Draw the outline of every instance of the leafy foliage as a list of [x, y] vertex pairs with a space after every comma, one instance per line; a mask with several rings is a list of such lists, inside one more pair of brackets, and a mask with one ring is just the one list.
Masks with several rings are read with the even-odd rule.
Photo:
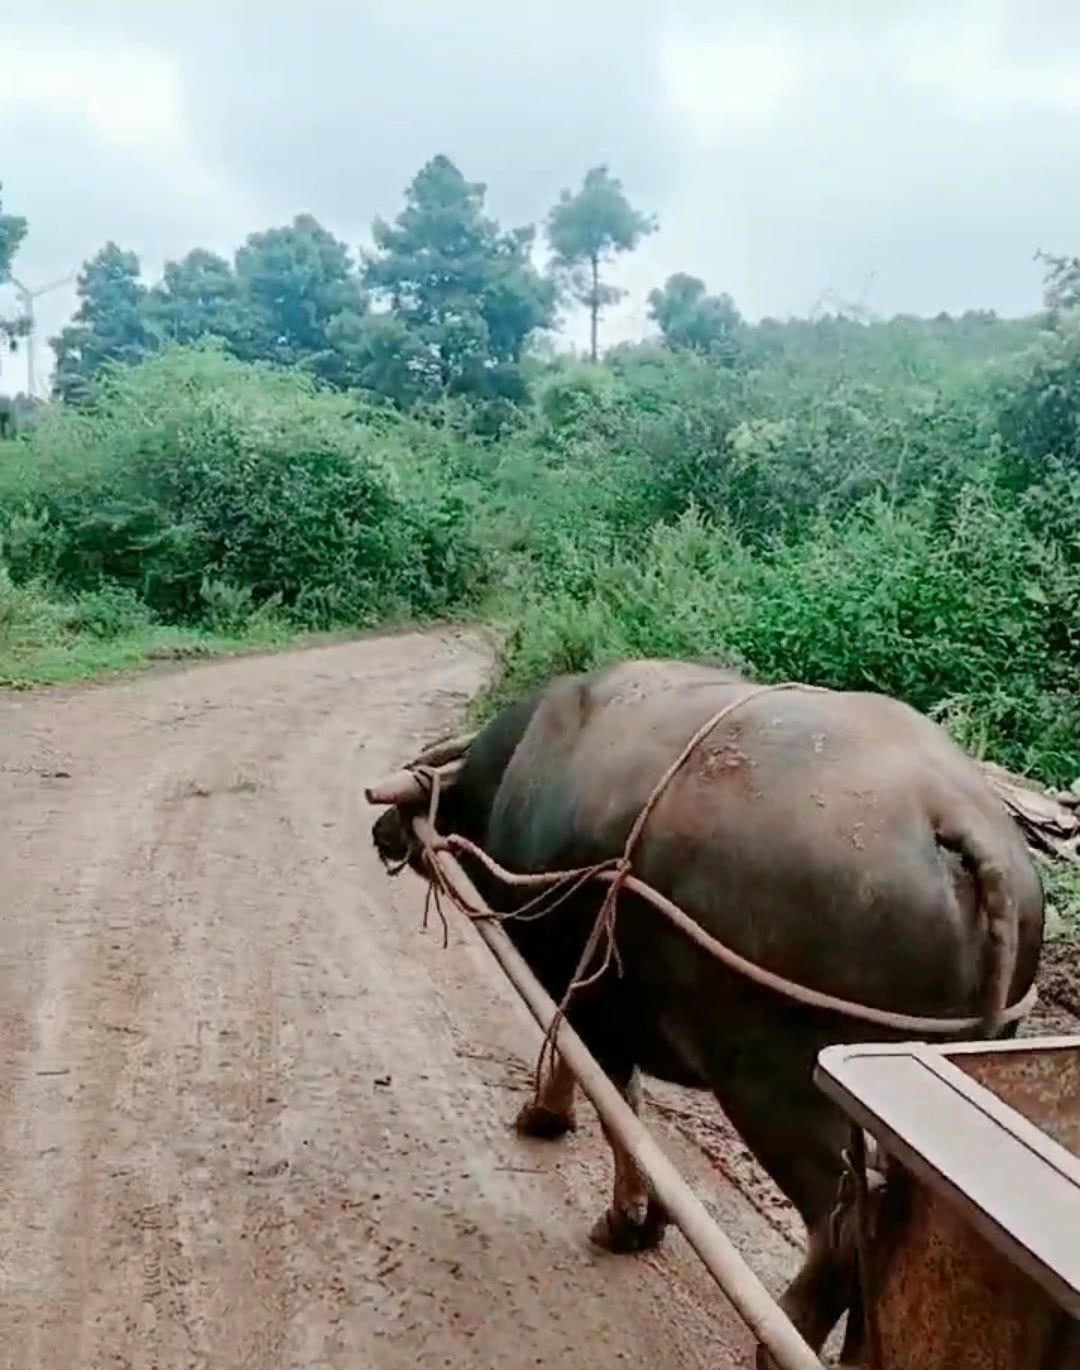
[[393, 325], [374, 321], [365, 338], [374, 368], [391, 383], [389, 393], [399, 402], [444, 392], [512, 394], [521, 387], [518, 369], [527, 340], [537, 329], [551, 326], [554, 303], [553, 290], [530, 263], [534, 232], [531, 227], [503, 232], [483, 211], [486, 186], [468, 181], [446, 156], [437, 156], [423, 167], [407, 189], [405, 206], [392, 226], [379, 218], [374, 225], [375, 250], [365, 258], [363, 281], [387, 306]]
[[1043, 298], [1047, 308], [1053, 311], [1070, 311], [1080, 304], [1080, 257], [1069, 255], [1055, 255], [1039, 251], [1035, 257], [1045, 263], [1045, 270]]
[[711, 296], [706, 293], [705, 283], [698, 278], [684, 273], [676, 273], [668, 277], [662, 288], [654, 289], [649, 296], [650, 316], [657, 324], [665, 343], [673, 349], [687, 349], [712, 358], [721, 363], [731, 364], [738, 358], [741, 317], [730, 295]]
[[77, 280], [79, 303], [73, 320], [53, 342], [56, 358], [55, 390], [62, 398], [75, 401], [87, 398], [91, 383], [107, 362], [129, 363], [143, 359], [153, 347], [153, 337], [148, 327], [145, 313], [146, 289], [140, 280], [140, 269], [138, 257], [110, 242], [84, 266]]
[[[0, 283], [8, 279], [12, 262], [27, 232], [28, 225], [25, 217], [2, 213], [3, 205], [2, 194], [0, 194]], [[0, 192], [2, 192], [2, 183], [0, 183]]]
[[191, 251], [181, 261], [165, 263], [162, 280], [149, 291], [146, 310], [151, 329], [163, 339], [186, 344], [207, 337], [219, 337], [242, 347], [246, 329], [240, 284], [230, 264], [217, 254], [198, 248]]
[[[987, 311], [873, 322], [846, 314], [747, 324], [729, 297], [684, 274], [671, 275], [648, 299], [660, 338], [610, 349], [601, 365], [540, 356], [535, 342], [552, 321], [555, 287], [532, 266], [532, 229], [504, 230], [484, 213], [485, 188], [437, 156], [415, 176], [396, 220], [376, 223], [375, 247], [360, 260], [309, 215], [248, 238], [233, 262], [195, 250], [146, 290], [135, 257], [110, 244], [82, 272], [78, 316], [58, 341], [60, 402], [44, 406], [0, 456], [0, 678], [29, 661], [40, 677], [131, 659], [135, 642], [174, 652], [302, 632], [463, 613], [497, 619], [506, 631], [504, 690], [629, 653], [722, 657], [761, 676], [888, 691], [940, 718], [966, 746], [1057, 783], [1080, 777], [1080, 331], [1073, 258], [1049, 260], [1046, 311], [1011, 321]], [[610, 293], [601, 270], [653, 228], [602, 166], [548, 216], [557, 279], [588, 305], [595, 327]]]
[[252, 234], [236, 254], [236, 274], [244, 305], [244, 319], [232, 349], [245, 360], [268, 360], [286, 366], [307, 363], [324, 351], [327, 325], [343, 314], [363, 314], [366, 305], [352, 270], [348, 248], [308, 214], [297, 215], [292, 224]]
[[[10, 279], [11, 267], [15, 256], [27, 233], [28, 225], [24, 217], [3, 213], [2, 183], [0, 183], [0, 286]], [[26, 330], [26, 320], [19, 318], [5, 318], [0, 315], [0, 340], [6, 339], [13, 346], [19, 337], [23, 336]]]
[[299, 375], [243, 365], [208, 347], [190, 352], [168, 348], [138, 369], [114, 371], [102, 388], [94, 414], [59, 411], [40, 424], [3, 469], [0, 494], [12, 567], [23, 582], [46, 575], [65, 595], [117, 585], [132, 593], [162, 622], [221, 624], [224, 586], [233, 587], [252, 612], [269, 604], [299, 626], [369, 623], [397, 609], [423, 615], [446, 610], [483, 572], [482, 558], [459, 539], [448, 545], [457, 493], [424, 483], [423, 493], [410, 501], [395, 462], [395, 441], [355, 421], [347, 399], [321, 392]]
[[163, 342], [190, 344], [209, 337], [220, 338], [234, 357], [286, 367], [300, 366], [336, 387], [379, 397], [402, 409], [458, 394], [507, 404], [525, 399], [523, 360], [531, 339], [554, 322], [555, 286], [533, 266], [534, 227], [504, 230], [484, 213], [485, 185], [468, 181], [449, 159], [440, 155], [424, 165], [407, 189], [405, 206], [393, 224], [375, 220], [375, 246], [356, 269], [348, 248], [308, 213], [296, 216], [292, 223], [250, 234], [231, 262], [199, 247], [165, 266], [161, 280], [148, 290], [140, 279], [138, 258], [110, 244], [86, 264], [79, 279], [80, 304], [73, 323], [52, 343], [57, 354], [56, 393], [70, 403], [89, 403], [95, 381], [110, 362], [137, 361]]

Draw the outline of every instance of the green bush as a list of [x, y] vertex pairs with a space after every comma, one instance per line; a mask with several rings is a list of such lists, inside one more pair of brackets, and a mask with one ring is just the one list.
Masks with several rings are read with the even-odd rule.
[[80, 633], [105, 641], [145, 631], [154, 621], [151, 612], [131, 589], [116, 584], [106, 583], [96, 590], [83, 591], [74, 598], [62, 620], [65, 628], [71, 632]]
[[894, 694], [954, 725], [964, 742], [1009, 764], [1064, 783], [1080, 772], [1080, 696], [1074, 628], [1080, 603], [1080, 578], [1067, 576], [1058, 557], [1027, 532], [1019, 514], [1001, 510], [988, 489], [972, 486], [963, 495], [946, 527], [942, 526], [929, 498], [899, 511], [877, 497], [836, 524], [821, 521], [805, 539], [754, 550], [727, 524], [713, 525], [694, 510], [654, 530], [644, 555], [633, 560], [602, 558], [560, 592], [541, 582], [532, 588], [508, 638], [505, 690], [511, 693], [555, 671], [580, 669], [631, 654], [718, 659], [749, 670], [763, 680], [797, 679], [844, 689], [871, 689]]
[[[135, 368], [116, 369], [101, 386], [91, 414], [58, 408], [23, 441], [0, 473], [0, 516], [17, 578], [46, 572], [63, 593], [72, 594], [121, 585], [165, 622], [215, 624], [223, 611], [221, 595], [203, 593], [206, 585], [228, 585], [254, 609], [271, 602], [302, 627], [375, 623], [391, 604], [420, 615], [442, 612], [470, 594], [483, 572], [483, 558], [469, 540], [460, 501], [436, 479], [403, 478], [408, 456], [394, 436], [366, 427], [347, 398], [321, 390], [303, 374], [245, 365], [208, 348], [165, 352]], [[237, 621], [236, 603], [225, 616]]]
[[169, 350], [105, 376], [85, 410], [43, 406], [32, 429], [0, 448], [0, 653], [16, 665], [47, 643], [96, 645], [87, 661], [114, 660], [124, 643], [195, 631], [230, 641], [470, 613], [503, 623], [507, 648], [497, 698], [545, 676], [632, 654], [704, 657], [739, 664], [767, 681], [786, 678], [895, 694], [942, 720], [967, 747], [1049, 780], [1072, 782], [1080, 764], [1080, 323], [970, 316], [864, 325], [843, 319], [740, 325], [737, 365], [721, 366], [653, 344], [616, 347], [603, 367], [530, 361], [535, 404], [488, 409], [451, 397], [404, 414], [321, 388], [307, 373], [231, 361], [212, 346]]

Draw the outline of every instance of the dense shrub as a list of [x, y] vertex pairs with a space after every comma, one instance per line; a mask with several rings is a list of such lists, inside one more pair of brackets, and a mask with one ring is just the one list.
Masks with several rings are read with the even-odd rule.
[[534, 407], [510, 407], [495, 425], [469, 401], [449, 397], [407, 416], [326, 391], [305, 374], [232, 362], [211, 348], [167, 351], [107, 378], [84, 412], [46, 406], [31, 432], [0, 448], [0, 649], [58, 631], [104, 642], [182, 624], [226, 636], [466, 613], [500, 619], [506, 630], [504, 694], [544, 676], [630, 654], [701, 656], [739, 663], [766, 681], [784, 678], [891, 692], [943, 720], [967, 746], [1055, 782], [1080, 776], [1080, 337], [1070, 318], [1007, 322], [974, 315], [958, 320], [903, 320], [867, 327], [845, 320], [739, 325], [737, 364], [722, 365], [650, 344], [617, 348], [602, 367], [533, 362]]
[[66, 594], [121, 586], [166, 622], [233, 622], [272, 602], [300, 626], [371, 623], [390, 613], [442, 613], [473, 590], [483, 573], [483, 559], [463, 526], [460, 494], [432, 466], [417, 472], [391, 432], [366, 427], [347, 398], [318, 390], [304, 375], [240, 364], [210, 349], [162, 353], [136, 368], [117, 370], [104, 383], [90, 414], [54, 409], [0, 468], [0, 508], [11, 571], [20, 581], [46, 575]]
[[1001, 511], [986, 488], [966, 490], [945, 529], [928, 498], [899, 511], [878, 498], [836, 523], [821, 522], [802, 541], [774, 543], [761, 552], [747, 546], [729, 524], [714, 526], [694, 511], [654, 530], [641, 557], [597, 556], [584, 568], [573, 568], [561, 591], [539, 581], [513, 616], [504, 691], [511, 692], [553, 672], [582, 669], [627, 655], [684, 656], [719, 660], [746, 668], [764, 680], [799, 679], [845, 689], [873, 689], [897, 695], [926, 711], [939, 713], [973, 749], [1063, 783], [1080, 774], [1079, 578], [1065, 575], [1060, 559], [1027, 531], [1019, 514]]

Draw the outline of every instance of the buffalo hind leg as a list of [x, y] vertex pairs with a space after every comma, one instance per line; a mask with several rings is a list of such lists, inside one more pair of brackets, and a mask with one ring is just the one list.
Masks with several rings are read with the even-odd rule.
[[[845, 1174], [844, 1151], [850, 1140], [850, 1129], [842, 1114], [818, 1091], [812, 1080], [813, 1059], [820, 1041], [800, 1042], [793, 1033], [765, 1032], [753, 1018], [743, 1036], [737, 1068], [725, 1074], [720, 1061], [713, 1072], [714, 1090], [728, 1117], [753, 1155], [798, 1211], [807, 1230], [803, 1263], [779, 1299], [780, 1306], [816, 1354], [851, 1303], [856, 1275], [854, 1215], [843, 1179]], [[774, 1370], [774, 1362], [764, 1348], [758, 1348], [757, 1370]]]
[[[591, 1241], [604, 1249], [618, 1254], [652, 1249], [662, 1241], [669, 1219], [667, 1211], [653, 1193], [647, 1179], [635, 1160], [601, 1118], [601, 1126], [612, 1153], [614, 1168], [612, 1207], [596, 1222], [590, 1233]], [[616, 1081], [623, 1096], [635, 1114], [640, 1115], [643, 1097], [639, 1073], [634, 1068], [625, 1084]]]
[[576, 1085], [575, 1077], [562, 1056], [556, 1053], [553, 1065], [546, 1072], [537, 1096], [522, 1107], [515, 1121], [515, 1128], [520, 1135], [547, 1140], [555, 1140], [576, 1129], [576, 1114], [574, 1104]]
[[[865, 1308], [859, 1273], [858, 1211], [851, 1194], [841, 1200], [835, 1223], [832, 1215], [817, 1220], [809, 1227], [804, 1263], [778, 1302], [814, 1352], [818, 1352], [846, 1310], [848, 1317], [839, 1362], [842, 1367], [862, 1364]], [[867, 1169], [868, 1237], [872, 1249], [879, 1235], [881, 1207], [886, 1191], [886, 1174], [877, 1159], [876, 1147], [869, 1148], [873, 1159]], [[758, 1349], [757, 1370], [775, 1370], [775, 1362], [763, 1348]]]
[[[634, 1159], [601, 1119], [601, 1126], [612, 1153], [614, 1172], [612, 1206], [591, 1229], [590, 1238], [595, 1244], [616, 1254], [649, 1249], [661, 1241], [668, 1222], [667, 1212], [651, 1192], [647, 1181]], [[576, 1128], [574, 1101], [577, 1080], [563, 1058], [557, 1055], [554, 1066], [546, 1072], [538, 1096], [523, 1106], [516, 1118], [515, 1127], [519, 1134], [545, 1140], [557, 1139]], [[636, 1115], [641, 1112], [642, 1090], [637, 1071], [632, 1071], [626, 1084], [614, 1081]]]
[[[834, 1247], [830, 1241], [827, 1221], [810, 1230], [803, 1264], [779, 1300], [780, 1306], [811, 1348], [818, 1353], [840, 1318], [851, 1303], [855, 1273], [855, 1255], [853, 1245], [844, 1237]], [[758, 1346], [756, 1370], [777, 1370], [776, 1362], [764, 1346]]]

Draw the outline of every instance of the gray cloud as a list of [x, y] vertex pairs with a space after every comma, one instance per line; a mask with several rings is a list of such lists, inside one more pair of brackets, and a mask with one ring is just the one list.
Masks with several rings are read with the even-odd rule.
[[[827, 287], [885, 312], [987, 306], [1019, 313], [1038, 304], [1037, 247], [1078, 249], [1080, 114], [1080, 10], [1062, 0], [941, 5], [917, 1], [889, 8], [848, 0], [766, 0], [755, 8], [722, 0], [665, 3], [552, 0], [540, 9], [500, 0], [468, 0], [448, 7], [410, 0], [384, 6], [329, 0], [255, 5], [194, 0], [183, 8], [119, 1], [55, 0], [35, 6], [27, 20], [0, 18], [0, 52], [68, 63], [80, 52], [79, 80], [92, 84], [99, 63], [106, 84], [147, 62], [146, 128], [138, 101], [96, 120], [60, 91], [0, 101], [0, 170], [7, 206], [29, 217], [32, 233], [18, 263], [23, 274], [40, 281], [74, 268], [109, 236], [141, 252], [149, 271], [197, 242], [226, 251], [251, 230], [309, 209], [355, 247], [377, 213], [393, 216], [409, 179], [427, 157], [444, 150], [472, 177], [488, 183], [491, 210], [508, 222], [539, 221], [558, 193], [597, 161], [607, 160], [642, 207], [659, 211], [662, 231], [619, 271], [631, 294], [611, 335], [642, 327], [647, 288], [672, 270], [690, 269], [733, 294], [750, 314], [804, 312]], [[159, 85], [174, 80], [178, 127], [155, 143]], [[55, 329], [72, 300], [62, 292], [40, 305], [44, 327]]]

